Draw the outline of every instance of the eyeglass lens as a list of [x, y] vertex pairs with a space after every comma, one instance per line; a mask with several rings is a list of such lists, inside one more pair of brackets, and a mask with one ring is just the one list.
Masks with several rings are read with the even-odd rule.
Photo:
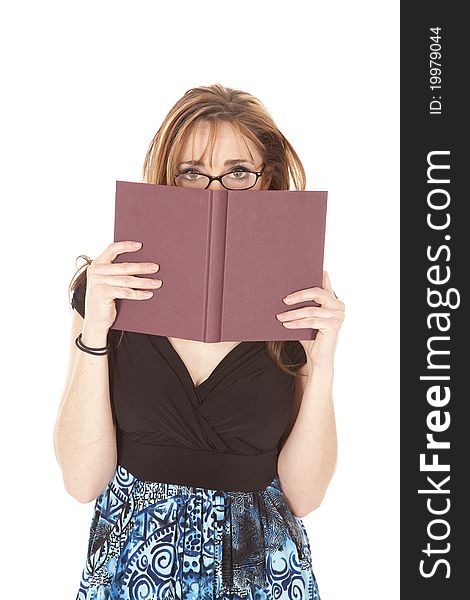
[[[232, 189], [242, 189], [253, 186], [256, 181], [257, 177], [256, 173], [240, 171], [226, 174], [222, 178], [222, 182], [225, 187]], [[180, 187], [206, 188], [210, 180], [206, 175], [195, 173], [182, 173], [175, 178], [176, 185]]]

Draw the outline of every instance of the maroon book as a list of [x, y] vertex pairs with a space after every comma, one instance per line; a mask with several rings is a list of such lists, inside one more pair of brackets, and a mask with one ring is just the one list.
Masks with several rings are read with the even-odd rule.
[[114, 329], [210, 342], [231, 341], [305, 340], [315, 339], [317, 331], [310, 328], [286, 329], [276, 317], [276, 313], [307, 306], [320, 306], [316, 301], [305, 301], [289, 306], [281, 300], [289, 293], [322, 284], [327, 198], [327, 191], [267, 190], [200, 190], [153, 184], [116, 181], [114, 241], [136, 240], [142, 242], [141, 250], [119, 254], [114, 262], [157, 262], [160, 266], [160, 271], [144, 276], [162, 279], [163, 285], [153, 291], [153, 297], [143, 300], [116, 299], [117, 317], [112, 325]]

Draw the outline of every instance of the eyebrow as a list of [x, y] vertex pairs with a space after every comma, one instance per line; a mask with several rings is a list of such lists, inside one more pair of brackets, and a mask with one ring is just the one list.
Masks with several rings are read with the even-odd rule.
[[[233, 159], [225, 161], [224, 165], [227, 166], [245, 162], [245, 163], [249, 163], [253, 165], [255, 164], [254, 162], [248, 159]], [[178, 163], [177, 166], [178, 167], [185, 164], [191, 164], [197, 166], [204, 166], [205, 163], [202, 161], [195, 160], [193, 161], [186, 161]]]

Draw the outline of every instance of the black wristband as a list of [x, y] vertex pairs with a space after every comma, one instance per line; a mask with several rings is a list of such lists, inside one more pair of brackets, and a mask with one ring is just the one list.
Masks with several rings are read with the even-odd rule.
[[110, 342], [106, 347], [96, 348], [92, 348], [84, 344], [81, 338], [82, 334], [81, 332], [77, 337], [75, 341], [76, 346], [81, 350], [88, 353], [95, 355], [106, 355], [111, 351], [112, 345]]

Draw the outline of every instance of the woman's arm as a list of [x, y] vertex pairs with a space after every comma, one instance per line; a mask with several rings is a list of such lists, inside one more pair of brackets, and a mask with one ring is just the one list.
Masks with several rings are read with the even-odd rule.
[[81, 331], [84, 344], [91, 347], [104, 347], [107, 343], [107, 329], [88, 329], [84, 319], [77, 311], [73, 310], [69, 363], [63, 397], [59, 408], [54, 431], [54, 450], [61, 469], [64, 483], [67, 492], [79, 501], [85, 503], [93, 501], [112, 478], [116, 467], [117, 453], [115, 433], [110, 400], [108, 365], [107, 355], [97, 356], [79, 350], [75, 344], [75, 339]]
[[117, 453], [116, 430], [113, 419], [109, 385], [109, 364], [107, 355], [93, 355], [78, 349], [75, 345], [75, 339], [82, 331], [82, 341], [87, 347], [106, 347], [109, 331], [117, 316], [115, 299], [145, 300], [153, 296], [153, 291], [162, 284], [162, 280], [137, 276], [158, 272], [159, 264], [144, 262], [113, 263], [119, 254], [138, 251], [142, 243], [130, 240], [110, 243], [101, 254], [86, 267], [86, 280], [75, 288], [72, 303], [74, 307], [68, 371], [62, 401], [59, 409], [54, 432], [54, 446], [67, 491], [78, 500], [85, 503], [93, 500], [103, 491], [113, 476], [117, 465]]
[[323, 288], [315, 287], [294, 292], [283, 299], [286, 304], [293, 304], [306, 300], [313, 300], [321, 305], [316, 307], [310, 306], [292, 310], [276, 315], [286, 328], [310, 328], [317, 329], [315, 340], [301, 341], [308, 361], [298, 371], [306, 376], [296, 377], [295, 403], [298, 414], [291, 431], [278, 456], [278, 473], [282, 488], [293, 513], [299, 517], [305, 516], [320, 505], [336, 467], [337, 449], [337, 441], [332, 392], [334, 369], [334, 358], [338, 336], [345, 314], [345, 304], [336, 297], [327, 273], [323, 271]]
[[297, 517], [304, 517], [320, 505], [335, 470], [337, 454], [337, 442], [332, 390], [334, 369], [332, 365], [315, 366], [307, 356], [307, 363], [298, 370], [308, 377], [296, 376], [295, 403], [298, 408], [297, 418], [278, 456], [278, 472], [281, 486], [292, 511]]

